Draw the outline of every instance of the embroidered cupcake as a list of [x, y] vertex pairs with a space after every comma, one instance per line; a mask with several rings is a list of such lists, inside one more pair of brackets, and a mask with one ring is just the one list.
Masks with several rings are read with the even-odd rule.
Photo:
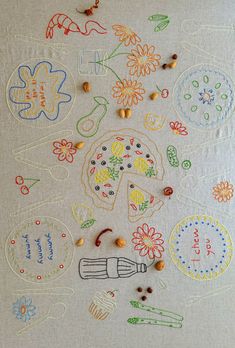
[[94, 297], [90, 305], [89, 310], [89, 311], [94, 318], [98, 320], [104, 320], [113, 312], [116, 307], [116, 305], [115, 290], [113, 291], [105, 291], [97, 292]]

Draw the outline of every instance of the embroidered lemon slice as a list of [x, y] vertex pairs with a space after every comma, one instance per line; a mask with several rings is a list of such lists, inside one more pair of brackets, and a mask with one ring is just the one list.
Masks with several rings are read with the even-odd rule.
[[165, 116], [161, 116], [156, 114], [149, 113], [145, 115], [144, 122], [144, 127], [148, 130], [150, 130], [154, 131], [162, 129], [164, 125], [166, 118]]

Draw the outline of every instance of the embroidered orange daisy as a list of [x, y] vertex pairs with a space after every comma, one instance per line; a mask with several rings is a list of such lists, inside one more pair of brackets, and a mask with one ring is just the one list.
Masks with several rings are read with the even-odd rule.
[[148, 46], [147, 44], [142, 45], [138, 44], [135, 49], [131, 49], [131, 54], [128, 55], [128, 61], [127, 65], [130, 69], [129, 70], [130, 75], [134, 75], [138, 77], [143, 76], [149, 75], [151, 72], [155, 72], [160, 63], [161, 56], [158, 54], [154, 54], [155, 48], [156, 47], [152, 46]]
[[115, 86], [112, 88], [113, 92], [113, 97], [117, 99], [117, 103], [119, 104], [123, 104], [123, 106], [128, 106], [137, 105], [139, 101], [143, 101], [143, 94], [145, 93], [145, 89], [142, 87], [142, 83], [141, 82], [123, 79], [122, 81], [117, 81]]
[[140, 256], [147, 256], [151, 259], [157, 258], [161, 258], [164, 251], [164, 247], [162, 246], [164, 242], [162, 238], [161, 239], [162, 235], [160, 232], [156, 232], [156, 230], [154, 227], [150, 227], [145, 222], [142, 226], [138, 226], [137, 231], [133, 233], [133, 237], [132, 241], [135, 245], [134, 250], [138, 250]]
[[228, 201], [233, 197], [234, 189], [233, 185], [231, 184], [227, 181], [223, 181], [219, 183], [214, 187], [213, 188], [212, 193], [215, 199], [219, 202], [226, 202]]
[[73, 143], [68, 141], [64, 139], [62, 139], [61, 142], [57, 141], [53, 142], [54, 149], [53, 152], [56, 156], [57, 155], [59, 161], [66, 161], [70, 163], [72, 163], [74, 159], [74, 155], [76, 154], [77, 150], [73, 145]]
[[171, 128], [174, 133], [174, 134], [179, 135], [185, 136], [189, 134], [188, 133], [186, 129], [187, 128], [183, 126], [181, 122], [176, 121], [174, 122], [170, 122], [169, 124]]
[[115, 35], [119, 37], [119, 41], [122, 42], [124, 42], [125, 46], [129, 46], [130, 44], [135, 45], [137, 45], [135, 44], [141, 41], [141, 40], [137, 34], [129, 27], [127, 26], [121, 25], [115, 24], [117, 25], [113, 25], [112, 27], [115, 33]]

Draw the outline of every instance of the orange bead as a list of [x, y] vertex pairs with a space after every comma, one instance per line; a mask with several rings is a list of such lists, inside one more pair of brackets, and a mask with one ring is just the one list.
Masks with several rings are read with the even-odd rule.
[[162, 260], [158, 261], [155, 265], [156, 266], [154, 266], [157, 271], [162, 271], [165, 267], [165, 262]]

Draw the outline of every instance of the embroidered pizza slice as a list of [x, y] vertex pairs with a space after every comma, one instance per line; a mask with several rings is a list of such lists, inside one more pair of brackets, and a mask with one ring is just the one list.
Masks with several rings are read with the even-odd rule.
[[154, 195], [153, 195], [144, 189], [134, 183], [130, 181], [128, 181], [128, 187], [127, 191], [128, 199], [128, 218], [130, 222], [135, 222], [142, 218], [143, 217], [151, 217], [155, 211], [159, 210], [163, 205], [164, 203]]
[[130, 175], [143, 176], [150, 179], [157, 179], [162, 180], [164, 174], [164, 170], [162, 164], [162, 159], [155, 144], [143, 134], [129, 129], [125, 129], [118, 131], [110, 132], [102, 137], [98, 143], [93, 144], [87, 155], [83, 168], [83, 172], [82, 179], [86, 189], [86, 193], [92, 197], [96, 206], [111, 210], [114, 208], [115, 203], [122, 180], [123, 175]]

